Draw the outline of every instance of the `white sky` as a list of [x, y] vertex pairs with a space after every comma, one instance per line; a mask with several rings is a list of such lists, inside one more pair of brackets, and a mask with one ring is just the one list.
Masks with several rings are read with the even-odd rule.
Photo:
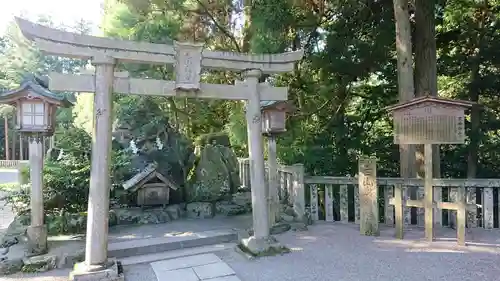
[[104, 0], [0, 0], [0, 34], [4, 33], [7, 26], [12, 21], [14, 16], [22, 15], [22, 17], [27, 19], [36, 20], [39, 15], [50, 15], [53, 22], [57, 24], [62, 23], [66, 25], [70, 25], [82, 19], [93, 23], [94, 33], [98, 32], [98, 25], [100, 24], [101, 12], [101, 5]]

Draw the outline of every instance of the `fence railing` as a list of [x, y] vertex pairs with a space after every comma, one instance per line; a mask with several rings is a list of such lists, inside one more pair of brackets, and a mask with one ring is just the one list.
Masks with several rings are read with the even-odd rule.
[[[276, 180], [278, 197], [281, 203], [293, 206], [296, 214], [301, 217], [305, 214], [305, 206], [304, 171], [303, 164], [298, 164], [290, 166], [282, 165], [277, 164], [277, 178]], [[250, 159], [246, 158], [239, 158], [240, 181], [243, 188], [251, 188], [250, 177]], [[266, 173], [266, 182], [269, 182], [269, 172], [267, 162], [265, 167]]]
[[[280, 191], [280, 199], [297, 208], [302, 208], [302, 212], [308, 210], [313, 220], [349, 222], [359, 223], [360, 215], [360, 208], [358, 184], [358, 177], [303, 176], [303, 165], [288, 166], [278, 165], [278, 175]], [[452, 203], [460, 203], [459, 189], [465, 188], [466, 218], [467, 227], [473, 228], [480, 227], [487, 229], [500, 228], [500, 179], [433, 179], [435, 208], [434, 213], [434, 224], [445, 226], [456, 225], [456, 210]], [[421, 202], [424, 196], [424, 181], [420, 179], [384, 178], [377, 178], [379, 214], [379, 222], [392, 226], [395, 226], [395, 216], [394, 199], [395, 187], [401, 187], [403, 206], [403, 219], [405, 225], [414, 224], [424, 226], [424, 209]], [[246, 187], [250, 187], [250, 171], [248, 159], [239, 159], [240, 167], [240, 177], [242, 184]], [[416, 189], [416, 198], [410, 198], [410, 188]]]
[[27, 164], [30, 162], [26, 160], [0, 160], [0, 168], [14, 169], [18, 168], [20, 164]]

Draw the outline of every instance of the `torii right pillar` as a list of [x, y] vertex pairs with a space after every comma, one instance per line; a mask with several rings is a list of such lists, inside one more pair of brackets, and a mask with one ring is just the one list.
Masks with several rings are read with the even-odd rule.
[[242, 250], [250, 252], [254, 256], [264, 255], [270, 251], [275, 252], [285, 249], [270, 235], [269, 208], [267, 191], [265, 178], [264, 153], [262, 132], [260, 103], [259, 80], [262, 74], [261, 70], [255, 69], [244, 71], [243, 76], [245, 80], [243, 83], [247, 88], [247, 93], [248, 97], [247, 101], [246, 112], [248, 139], [250, 166], [250, 173], [252, 200], [253, 228], [254, 232], [253, 236], [247, 239], [241, 241]]

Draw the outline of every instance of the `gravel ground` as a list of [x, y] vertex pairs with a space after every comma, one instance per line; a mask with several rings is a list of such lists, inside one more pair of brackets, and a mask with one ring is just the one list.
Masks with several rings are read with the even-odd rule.
[[[328, 281], [332, 280], [361, 281], [384, 281], [399, 280], [404, 281], [441, 280], [445, 281], [466, 280], [483, 281], [500, 280], [500, 252], [499, 245], [484, 247], [470, 246], [465, 250], [456, 246], [456, 242], [434, 242], [430, 248], [426, 243], [412, 237], [403, 241], [390, 238], [394, 230], [386, 231], [379, 238], [361, 236], [354, 225], [346, 225], [321, 224], [310, 227], [310, 231], [297, 233], [289, 232], [279, 237], [280, 241], [292, 249], [293, 253], [278, 257], [269, 257], [248, 261], [233, 252], [225, 252], [220, 257], [229, 264], [243, 281]], [[413, 236], [423, 236], [423, 231], [411, 231]], [[494, 231], [491, 237], [499, 237], [499, 232]]]
[[[421, 229], [408, 231], [405, 240], [392, 239], [394, 229], [383, 229], [380, 237], [368, 237], [359, 235], [359, 230], [355, 224], [345, 225], [341, 224], [321, 223], [310, 227], [307, 232], [288, 232], [278, 236], [279, 240], [294, 251], [283, 256], [262, 258], [250, 261], [233, 251], [229, 250], [216, 253], [233, 268], [242, 281], [360, 281], [416, 281], [429, 280], [452, 281], [461, 280], [488, 281], [499, 280], [500, 272], [500, 230], [489, 231], [479, 230], [468, 234], [468, 238], [476, 242], [464, 248], [456, 246], [456, 242], [449, 239], [453, 237], [454, 232], [446, 229], [437, 231], [436, 236], [444, 238], [431, 244], [422, 241], [423, 233]], [[58, 270], [36, 275], [16, 275], [0, 278], [0, 281], [66, 281], [70, 270]], [[153, 271], [149, 264], [128, 266], [124, 268], [126, 281], [157, 281]]]
[[[500, 275], [500, 260], [499, 231], [480, 231], [476, 238], [482, 243], [459, 248], [454, 241], [441, 241], [430, 244], [420, 241], [424, 233], [420, 230], [411, 230], [404, 241], [391, 238], [393, 229], [383, 230], [380, 238], [360, 236], [356, 225], [319, 224], [309, 228], [308, 232], [289, 232], [277, 237], [281, 242], [292, 249], [292, 253], [276, 257], [268, 257], [250, 261], [230, 249], [217, 254], [233, 268], [242, 281], [336, 281], [340, 280], [351, 281], [386, 281], [395, 280], [408, 281], [437, 280], [448, 281], [462, 280], [487, 281], [498, 280]], [[0, 278], [1, 281], [66, 281], [70, 270], [58, 270], [36, 275], [16, 275]], [[124, 267], [126, 281], [156, 281], [155, 275], [149, 264], [144, 264]], [[437, 233], [437, 237], [447, 237], [450, 232]]]

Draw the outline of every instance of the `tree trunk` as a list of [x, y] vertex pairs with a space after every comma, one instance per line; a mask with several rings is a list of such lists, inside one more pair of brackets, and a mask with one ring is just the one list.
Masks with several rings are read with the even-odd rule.
[[[475, 178], [477, 174], [478, 152], [479, 148], [480, 130], [480, 109], [478, 105], [474, 105], [471, 110], [471, 122], [470, 139], [470, 143], [468, 149], [468, 157], [467, 178]], [[470, 99], [474, 102], [478, 102], [479, 98], [479, 93], [477, 85], [479, 77], [479, 61], [474, 67], [469, 88], [469, 95]]]
[[[435, 0], [415, 0], [416, 7], [415, 16], [416, 27], [415, 36], [415, 88], [417, 97], [426, 95], [437, 96], [437, 68], [435, 32]], [[433, 177], [441, 177], [440, 166], [440, 162], [439, 145], [433, 146]], [[417, 156], [418, 176], [424, 178], [424, 163], [423, 146], [419, 146]]]
[[[478, 22], [477, 30], [478, 30], [475, 47], [477, 50], [472, 58], [471, 73], [471, 78], [468, 89], [469, 91], [469, 97], [472, 102], [479, 103], [481, 78], [480, 74], [481, 56], [481, 52], [483, 45], [483, 40], [485, 31], [484, 22], [485, 17], [481, 17], [482, 20]], [[470, 141], [468, 149], [468, 157], [467, 178], [474, 178], [477, 176], [477, 172], [479, 144], [481, 138], [480, 123], [480, 108], [476, 103], [471, 110], [471, 120]], [[488, 1], [485, 0], [484, 7], [488, 7], [489, 5]], [[481, 12], [484, 14], [488, 12], [487, 8]]]
[[251, 48], [251, 39], [252, 37], [251, 22], [252, 0], [243, 0], [244, 25], [243, 30], [243, 41], [241, 44], [241, 51], [244, 53], [249, 53]]
[[[400, 103], [410, 100], [414, 97], [413, 56], [412, 51], [411, 30], [409, 13], [408, 8], [408, 0], [393, 0], [394, 8], [396, 35], [397, 62], [398, 82], [398, 95]], [[411, 178], [415, 177], [415, 145], [400, 145], [400, 176], [403, 178]]]

